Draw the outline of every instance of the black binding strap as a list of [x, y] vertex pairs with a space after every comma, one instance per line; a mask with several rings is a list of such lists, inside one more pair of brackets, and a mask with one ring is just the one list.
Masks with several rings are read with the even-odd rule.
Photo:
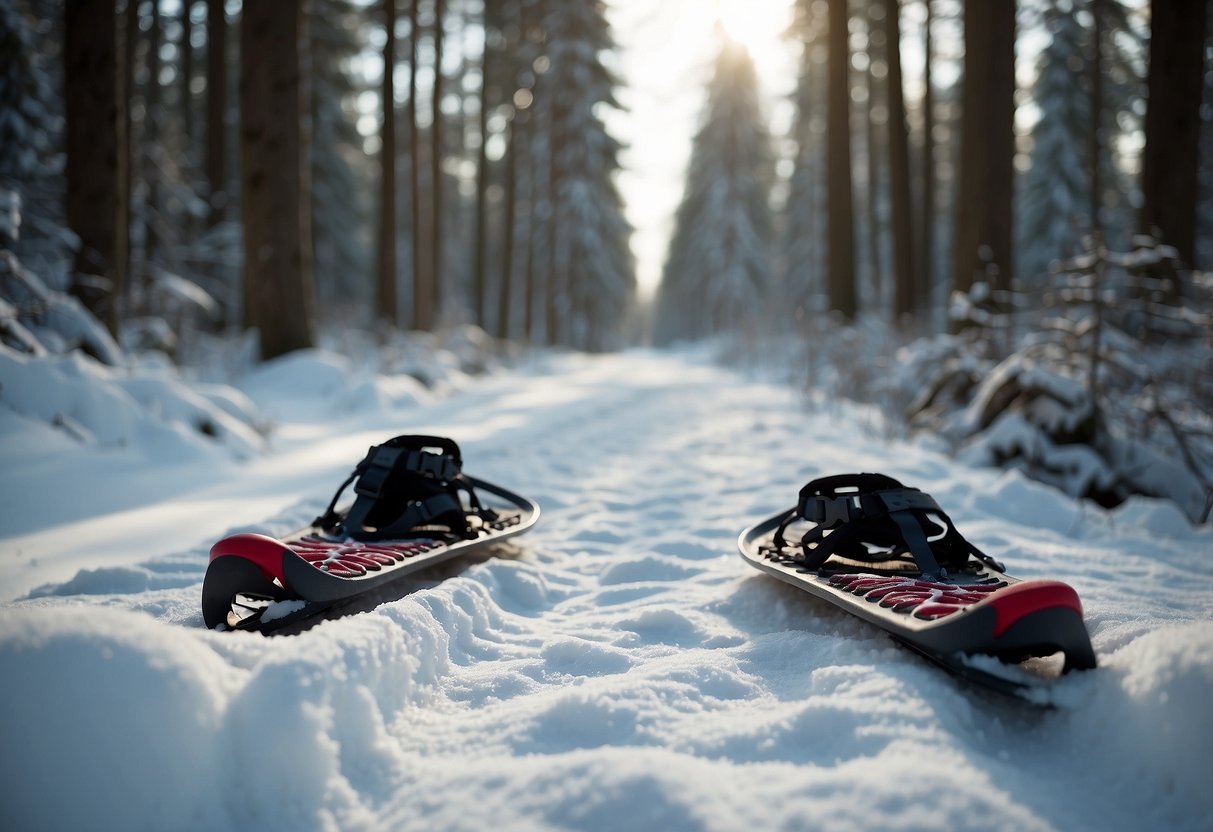
[[[360, 540], [378, 540], [406, 537], [418, 526], [443, 526], [461, 537], [472, 535], [459, 491], [466, 491], [474, 513], [483, 512], [472, 486], [462, 477], [462, 460], [458, 445], [448, 438], [420, 435], [397, 436], [381, 445], [371, 447], [366, 456], [338, 489], [324, 514], [315, 521], [316, 525], [330, 532]], [[355, 502], [343, 517], [337, 512], [336, 506], [341, 494], [354, 481]]]
[[[948, 516], [930, 496], [883, 474], [863, 473], [832, 476], [813, 480], [801, 489], [797, 506], [783, 519], [772, 542], [779, 548], [787, 546], [783, 533], [793, 521], [805, 520], [815, 524], [800, 540], [804, 566], [817, 570], [834, 554], [860, 561], [884, 560], [886, 556], [871, 554], [866, 544], [883, 549], [903, 547], [914, 560], [925, 580], [940, 580], [946, 578], [948, 571], [963, 568], [971, 556], [1001, 572], [1002, 566], [964, 539]], [[938, 534], [941, 521], [945, 532], [934, 540], [927, 539]]]

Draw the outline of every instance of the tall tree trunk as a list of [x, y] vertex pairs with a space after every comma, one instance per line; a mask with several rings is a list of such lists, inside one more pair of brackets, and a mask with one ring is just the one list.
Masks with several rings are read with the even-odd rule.
[[[195, 122], [191, 84], [194, 74], [194, 51], [192, 41], [193, 24], [192, 17], [193, 0], [182, 0], [180, 11], [180, 28], [178, 48], [178, 61], [179, 107], [181, 115], [181, 144], [178, 163], [180, 179], [193, 191], [196, 187]], [[188, 239], [192, 238], [196, 224], [194, 212], [186, 210], [180, 213], [177, 222]]]
[[123, 54], [121, 74], [120, 99], [126, 104], [122, 108], [122, 124], [120, 135], [119, 155], [122, 172], [121, 190], [123, 203], [122, 214], [119, 220], [122, 231], [120, 265], [124, 279], [118, 297], [129, 304], [132, 283], [130, 276], [134, 273], [131, 240], [131, 230], [133, 223], [133, 189], [139, 154], [136, 150], [135, 126], [132, 117], [132, 103], [136, 93], [135, 74], [140, 29], [139, 25], [138, 0], [127, 0], [124, 15]]
[[527, 115], [527, 127], [524, 136], [515, 135], [515, 152], [524, 154], [524, 166], [526, 186], [526, 218], [524, 242], [523, 275], [524, 316], [523, 323], [523, 337], [526, 343], [536, 344], [538, 327], [537, 306], [541, 293], [537, 271], [536, 255], [541, 229], [541, 224], [537, 208], [541, 196], [539, 170], [534, 150], [536, 130], [535, 125], [538, 113], [532, 104]]
[[240, 79], [243, 218], [245, 242], [246, 321], [260, 330], [262, 359], [268, 359], [314, 344], [314, 291], [312, 286], [307, 119], [308, 104], [301, 52], [304, 36], [304, 17], [301, 4], [282, 5], [265, 0], [251, 0], [244, 4], [241, 20]]
[[227, 206], [227, 130], [226, 126], [227, 92], [227, 24], [224, 0], [207, 0], [207, 74], [206, 173], [209, 189], [209, 205], [208, 226], [213, 227], [224, 220]]
[[1007, 289], [1013, 272], [1012, 251], [1012, 224], [1014, 119], [1015, 3], [1010, 0], [966, 0], [964, 8], [965, 51], [962, 108], [960, 169], [955, 210], [955, 235], [953, 253], [953, 285], [956, 290], [969, 291], [976, 275], [984, 279], [988, 275], [995, 289]]
[[516, 225], [517, 177], [518, 162], [517, 157], [518, 144], [517, 135], [522, 126], [521, 122], [526, 117], [516, 113], [509, 126], [509, 137], [506, 152], [506, 177], [503, 197], [505, 212], [504, 220], [502, 266], [499, 285], [496, 333], [499, 338], [506, 339], [510, 334], [510, 322], [511, 302], [513, 298], [513, 285]]
[[936, 183], [934, 129], [935, 125], [934, 108], [935, 101], [932, 77], [933, 51], [931, 30], [933, 22], [932, 0], [925, 0], [923, 92], [922, 106], [923, 122], [921, 172], [922, 183], [920, 220], [918, 281], [914, 304], [920, 304], [920, 310], [929, 308], [933, 285]]
[[423, 233], [424, 223], [420, 181], [422, 153], [417, 107], [417, 67], [419, 51], [419, 0], [410, 0], [410, 21], [409, 94], [407, 110], [410, 141], [410, 198], [412, 231], [413, 301], [412, 328], [427, 332], [432, 326], [432, 281], [428, 271], [426, 254], [427, 248]]
[[485, 304], [486, 282], [487, 214], [487, 193], [489, 177], [489, 168], [487, 155], [489, 94], [491, 69], [490, 64], [489, 24], [491, 15], [490, 0], [485, 0], [482, 20], [485, 31], [485, 42], [481, 53], [478, 119], [477, 126], [480, 142], [477, 154], [475, 218], [475, 239], [473, 245], [473, 312], [475, 324], [483, 328], [488, 327]]
[[122, 288], [126, 238], [125, 225], [124, 162], [120, 150], [124, 142], [123, 100], [119, 97], [119, 71], [117, 45], [117, 9], [114, 0], [66, 3], [64, 21], [64, 76], [66, 175], [67, 180], [66, 209], [68, 225], [80, 237], [80, 246], [76, 253], [71, 291], [116, 335], [118, 327], [118, 300]]
[[398, 324], [397, 294], [396, 219], [396, 150], [394, 77], [396, 46], [396, 0], [384, 0], [386, 38], [383, 52], [382, 105], [380, 207], [376, 307], [377, 317], [394, 327]]
[[827, 282], [829, 307], [849, 321], [855, 317], [857, 310], [854, 263], [853, 219], [849, 113], [849, 81], [848, 17], [846, 0], [829, 0], [829, 82], [827, 139], [828, 180], [827, 184], [829, 253]]
[[902, 80], [900, 45], [900, 0], [889, 0], [887, 25], [888, 79], [888, 114], [890, 157], [890, 177], [892, 196], [892, 220], [894, 244], [894, 272], [895, 276], [894, 321], [899, 322], [914, 312], [917, 284], [912, 230], [909, 151]]
[[[184, 151], [187, 156], [193, 153], [194, 121], [194, 115], [192, 103], [193, 96], [191, 85], [194, 73], [194, 52], [192, 42], [192, 16], [193, 0], [181, 0], [180, 18], [179, 65], [180, 102]], [[193, 168], [188, 168], [191, 174]]]
[[[539, 290], [536, 272], [535, 253], [539, 225], [536, 214], [536, 201], [538, 197], [537, 179], [535, 167], [530, 163], [524, 167], [526, 174], [526, 217], [522, 271], [523, 275], [523, 340], [529, 344], [535, 344], [537, 332], [536, 307]], [[532, 133], [528, 130], [526, 140], [522, 142], [516, 141], [516, 152], [526, 153], [528, 161], [533, 157], [530, 148]]]
[[1103, 10], [1101, 0], [1091, 0], [1091, 11], [1093, 19], [1092, 40], [1090, 118], [1090, 220], [1092, 231], [1102, 230], [1101, 215], [1101, 206], [1103, 198], [1103, 189], [1101, 173], [1103, 151], [1102, 147], [1103, 83]]
[[554, 160], [559, 150], [556, 146], [551, 127], [551, 114], [548, 110], [547, 132], [549, 144], [547, 174], [547, 244], [544, 293], [545, 307], [545, 340], [548, 345], [555, 345], [561, 342], [562, 335], [567, 325], [567, 310], [563, 306], [562, 293], [566, 284], [566, 276], [560, 272], [560, 261], [558, 249], [562, 242], [562, 231], [558, 209], [559, 173]]
[[160, 246], [162, 165], [164, 157], [160, 124], [163, 119], [163, 99], [160, 78], [162, 65], [160, 55], [163, 36], [163, 26], [160, 11], [160, 0], [151, 0], [150, 6], [151, 10], [147, 64], [148, 74], [145, 97], [144, 131], [141, 144], [145, 156], [143, 169], [147, 190], [144, 212], [145, 245], [142, 280], [144, 288], [144, 303], [148, 302], [153, 277], [151, 266]]
[[[875, 67], [880, 57], [881, 44], [885, 39], [885, 33], [879, 18], [882, 5], [881, 0], [867, 0], [866, 22], [868, 29], [868, 66], [865, 77], [868, 94], [865, 111], [867, 179], [866, 186], [867, 231], [866, 235], [871, 284], [874, 297], [879, 305], [883, 297], [884, 271], [882, 259], [882, 225], [879, 202], [881, 149], [876, 119], [878, 95], [881, 85], [875, 72]], [[889, 117], [886, 106], [886, 124]]]
[[1149, 54], [1148, 97], [1141, 182], [1143, 201], [1140, 218], [1141, 230], [1160, 234], [1163, 241], [1177, 249], [1180, 258], [1187, 264], [1194, 263], [1199, 163], [1200, 112], [1207, 3], [1203, 0], [1168, 0], [1150, 3], [1152, 17]]
[[444, 301], [444, 199], [445, 191], [443, 178], [444, 142], [443, 119], [441, 104], [444, 93], [443, 76], [444, 0], [434, 0], [434, 73], [432, 103], [431, 142], [432, 216], [431, 220], [432, 252], [431, 284], [433, 295], [433, 315], [440, 318]]

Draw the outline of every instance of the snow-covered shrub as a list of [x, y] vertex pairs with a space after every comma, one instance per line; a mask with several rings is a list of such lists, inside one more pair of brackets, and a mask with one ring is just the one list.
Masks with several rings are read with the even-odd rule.
[[[0, 409], [61, 432], [88, 446], [116, 448], [136, 446], [148, 454], [167, 459], [198, 453], [248, 458], [264, 448], [260, 417], [248, 399], [229, 387], [185, 384], [167, 358], [148, 355], [134, 357], [123, 351], [106, 329], [78, 300], [48, 287], [37, 275], [26, 269], [12, 251], [0, 247]], [[7, 237], [13, 240], [21, 223], [15, 219], [9, 226]]]
[[37, 348], [54, 353], [65, 353], [78, 348], [104, 364], [116, 365], [122, 362], [121, 350], [105, 328], [76, 298], [51, 289], [37, 276], [25, 268], [11, 251], [0, 248], [0, 303], [0, 339], [5, 345], [23, 352], [37, 352]]
[[[1089, 240], [1085, 254], [1059, 265], [1045, 298], [1046, 308], [1038, 327], [1022, 336], [1015, 350], [995, 364], [966, 354], [962, 344], [918, 347], [916, 361], [929, 362], [932, 351], [946, 350], [939, 391], [948, 390], [948, 400], [941, 402], [937, 393], [916, 403], [910, 418], [931, 426], [958, 444], [963, 455], [974, 463], [1016, 467], [1071, 494], [1111, 507], [1138, 493], [1173, 499], [1193, 520], [1206, 521], [1213, 503], [1213, 375], [1208, 358], [1211, 343], [1210, 286], [1207, 276], [1185, 272], [1170, 249], [1146, 238], [1138, 238], [1133, 253], [1109, 252], [1098, 239]], [[963, 410], [951, 408], [973, 381], [971, 396]]]

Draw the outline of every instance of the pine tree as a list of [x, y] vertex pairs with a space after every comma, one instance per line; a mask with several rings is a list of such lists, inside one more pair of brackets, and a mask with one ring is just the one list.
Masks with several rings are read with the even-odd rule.
[[[1194, 267], [1206, 272], [1213, 271], [1213, 69], [1205, 74], [1202, 96], [1202, 126], [1199, 155], [1200, 180], [1197, 225], [1197, 240]], [[1213, 67], [1213, 43], [1207, 43], [1205, 53], [1206, 66]], [[1213, 0], [1207, 0], [1209, 19], [1213, 19]]]
[[794, 95], [796, 114], [792, 133], [796, 147], [794, 165], [783, 215], [780, 250], [783, 300], [791, 307], [810, 308], [812, 295], [824, 292], [819, 282], [824, 271], [824, 221], [826, 62], [827, 57], [823, 16], [814, 12], [814, 4], [808, 0], [798, 0], [793, 30], [803, 44], [800, 65], [800, 75]]
[[55, 65], [45, 50], [58, 41], [49, 34], [54, 21], [39, 18], [34, 8], [24, 8], [22, 3], [0, 3], [0, 113], [4, 114], [0, 121], [0, 188], [13, 190], [19, 195], [22, 221], [19, 240], [11, 247], [26, 266], [37, 273], [58, 275], [66, 253], [61, 230], [65, 224], [62, 212], [62, 140], [63, 117], [61, 96], [56, 95]]
[[889, 74], [888, 79], [889, 174], [892, 194], [892, 226], [894, 242], [894, 256], [893, 261], [895, 280], [894, 303], [894, 319], [900, 323], [926, 301], [917, 296], [917, 288], [921, 282], [916, 275], [915, 242], [912, 238], [909, 149], [902, 79], [900, 41], [900, 0], [889, 0], [887, 31]]
[[64, 68], [67, 194], [66, 205], [68, 224], [80, 238], [71, 290], [115, 334], [118, 326], [118, 302], [124, 281], [123, 248], [125, 241], [125, 194], [123, 183], [125, 161], [121, 156], [124, 103], [118, 94], [118, 78], [115, 1], [67, 4], [65, 8]]
[[715, 64], [715, 74], [709, 86], [703, 123], [694, 139], [683, 199], [678, 209], [675, 229], [660, 288], [656, 338], [664, 343], [681, 338], [695, 338], [740, 327], [769, 294], [771, 221], [768, 192], [772, 181], [772, 154], [753, 61], [743, 47], [725, 38]]
[[350, 115], [355, 111], [355, 100], [367, 87], [353, 70], [353, 62], [364, 47], [368, 27], [364, 13], [351, 0], [313, 0], [308, 21], [312, 71], [311, 96], [312, 139], [310, 152], [312, 237], [316, 289], [322, 308], [368, 300], [367, 281], [371, 266], [368, 242], [369, 209], [366, 195], [370, 186], [362, 140]]
[[430, 255], [430, 278], [433, 295], [433, 314], [441, 317], [446, 297], [449, 293], [446, 260], [444, 223], [445, 217], [445, 180], [443, 162], [445, 155], [444, 115], [441, 106], [444, 93], [444, 80], [443, 61], [445, 26], [445, 0], [432, 0], [434, 20], [433, 25], [433, 81], [431, 97], [430, 155], [431, 175], [431, 228], [432, 242]]
[[545, 25], [548, 35], [547, 58], [550, 64], [546, 77], [551, 172], [549, 186], [552, 214], [552, 271], [558, 285], [549, 287], [558, 314], [548, 318], [557, 325], [555, 334], [566, 344], [589, 349], [605, 349], [615, 344], [634, 297], [635, 275], [628, 239], [631, 233], [613, 177], [618, 168], [619, 143], [609, 135], [597, 111], [601, 106], [618, 107], [614, 97], [615, 78], [602, 62], [602, 54], [614, 47], [602, 0], [568, 0], [552, 4]]
[[1096, 228], [1112, 243], [1125, 243], [1132, 225], [1130, 187], [1124, 165], [1118, 163], [1115, 152], [1120, 137], [1140, 127], [1132, 102], [1140, 99], [1140, 80], [1132, 51], [1142, 48], [1129, 22], [1125, 5], [1117, 0], [1071, 0], [1045, 6], [1040, 21], [1050, 34], [1050, 41], [1038, 58], [1036, 81], [1030, 92], [1040, 115], [1032, 130], [1033, 145], [1030, 168], [1022, 180], [1017, 222], [1019, 275], [1038, 283], [1052, 260], [1074, 256], [1081, 248], [1083, 235]]
[[1157, 228], [1164, 242], [1174, 246], [1185, 263], [1192, 263], [1195, 250], [1200, 114], [1207, 5], [1205, 0], [1174, 0], [1153, 4], [1149, 56], [1149, 88], [1142, 167], [1142, 203], [1140, 225], [1146, 232]]
[[226, 118], [228, 110], [228, 42], [229, 26], [226, 16], [224, 0], [206, 0], [207, 8], [206, 98], [205, 167], [208, 189], [209, 211], [207, 225], [213, 228], [224, 220], [229, 203], [228, 186], [229, 171], [227, 161], [228, 148]]
[[828, 260], [827, 281], [829, 308], [847, 319], [853, 319], [857, 312], [854, 258], [854, 223], [851, 157], [848, 22], [849, 18], [846, 0], [828, 0], [829, 25], [827, 142]]
[[397, 157], [395, 88], [397, 0], [383, 0], [385, 37], [381, 75], [380, 112], [381, 117], [380, 140], [379, 224], [378, 228], [375, 306], [375, 317], [393, 328], [398, 324], [397, 284], [396, 161]]
[[953, 287], [965, 293], [975, 281], [975, 276], [990, 280], [995, 289], [1006, 289], [1014, 272], [1012, 226], [1015, 87], [1015, 0], [964, 0], [964, 34], [965, 46], [960, 159], [953, 245]]
[[1074, 2], [1051, 6], [1045, 13], [1042, 21], [1050, 33], [1050, 41], [1039, 57], [1033, 97], [1040, 114], [1032, 132], [1031, 166], [1023, 178], [1019, 228], [1020, 275], [1030, 280], [1045, 274], [1051, 261], [1076, 255], [1080, 249], [1082, 236], [1090, 228], [1089, 197], [1091, 179], [1085, 140], [1091, 105], [1090, 95], [1076, 89], [1076, 77], [1081, 79], [1082, 56], [1086, 34], [1079, 20]]
[[54, 153], [55, 116], [49, 108], [53, 100], [50, 78], [39, 57], [36, 45], [36, 22], [12, 4], [0, 5], [0, 111], [5, 115], [0, 121], [0, 180], [7, 185], [17, 185], [35, 179]]
[[304, 97], [305, 71], [300, 52], [305, 35], [305, 17], [299, 5], [284, 11], [269, 3], [248, 3], [242, 11], [240, 85], [241, 111], [242, 202], [245, 246], [246, 325], [260, 329], [262, 358], [267, 359], [314, 345], [315, 333], [310, 211], [309, 121], [306, 115], [310, 102]]
[[488, 315], [486, 307], [488, 284], [489, 215], [488, 194], [492, 175], [488, 156], [489, 140], [489, 113], [500, 103], [503, 93], [501, 81], [506, 62], [506, 40], [503, 30], [505, 24], [506, 4], [500, 0], [484, 0], [481, 12], [481, 21], [484, 31], [484, 42], [479, 61], [479, 81], [477, 115], [476, 189], [474, 211], [474, 239], [472, 257], [472, 293], [471, 304], [473, 320], [479, 327], [488, 328]]
[[411, 325], [413, 329], [425, 331], [433, 327], [433, 298], [432, 277], [429, 271], [428, 256], [429, 247], [425, 239], [425, 209], [421, 197], [422, 157], [417, 103], [418, 93], [418, 73], [420, 34], [420, 0], [409, 0], [409, 93], [406, 108], [406, 117], [409, 139], [409, 209], [412, 275], [412, 308]]

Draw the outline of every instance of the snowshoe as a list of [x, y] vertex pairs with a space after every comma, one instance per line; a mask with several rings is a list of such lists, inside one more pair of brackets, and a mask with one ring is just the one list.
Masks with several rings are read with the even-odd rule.
[[1043, 661], [1024, 661], [1063, 653], [1062, 672], [1095, 668], [1096, 660], [1075, 589], [1058, 581], [1023, 581], [1007, 575], [1003, 566], [965, 539], [931, 496], [878, 473], [835, 475], [811, 481], [801, 489], [797, 506], [745, 530], [737, 540], [741, 556], [750, 564], [886, 630], [896, 640], [960, 676], [1005, 693], [1028, 696], [1058, 674]]
[[[312, 525], [280, 540], [265, 535], [242, 533], [224, 538], [212, 547], [202, 593], [202, 613], [207, 628], [246, 629], [268, 632], [316, 614], [337, 603], [360, 596], [411, 573], [525, 531], [536, 523], [540, 512], [537, 504], [508, 490], [462, 473], [461, 451], [452, 439], [427, 436], [400, 436], [372, 448], [337, 491], [327, 509]], [[336, 508], [342, 494], [352, 482], [355, 498], [348, 507]]]

